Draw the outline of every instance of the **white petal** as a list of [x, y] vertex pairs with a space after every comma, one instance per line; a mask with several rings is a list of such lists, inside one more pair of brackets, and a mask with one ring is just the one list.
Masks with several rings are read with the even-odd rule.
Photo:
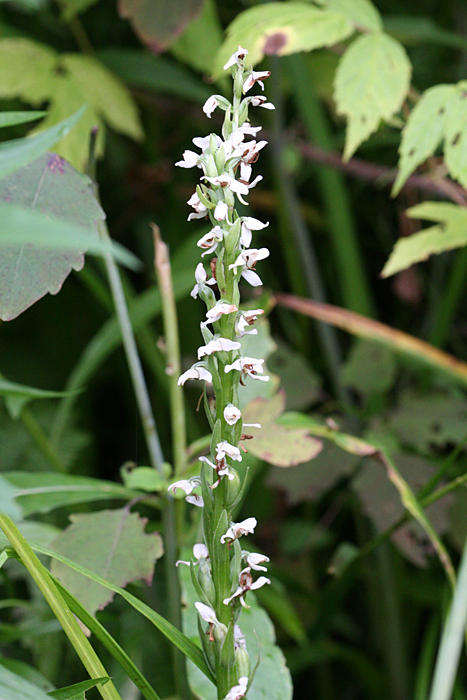
[[197, 494], [190, 494], [184, 499], [190, 504], [199, 507], [204, 507], [204, 502], [202, 496], [201, 496]]
[[258, 274], [252, 270], [246, 269], [242, 271], [242, 276], [250, 285], [254, 287], [258, 287], [262, 285], [262, 281]]
[[230, 402], [224, 409], [224, 418], [228, 425], [234, 425], [241, 417], [241, 413], [240, 409], [236, 407]]
[[217, 204], [214, 211], [214, 218], [218, 221], [222, 221], [227, 219], [228, 213], [228, 206], [225, 201], [221, 201], [217, 203]]
[[270, 579], [267, 578], [263, 576], [260, 576], [255, 582], [251, 584], [250, 589], [251, 590], [259, 589], [263, 586], [271, 583]]
[[210, 558], [209, 557], [209, 553], [208, 549], [206, 545], [202, 543], [198, 543], [193, 546], [193, 552], [194, 556], [197, 560]]
[[211, 624], [220, 624], [217, 618], [214, 610], [208, 606], [200, 602], [195, 602], [194, 604], [199, 614], [203, 620]]
[[215, 95], [211, 95], [206, 101], [203, 106], [203, 111], [209, 119], [211, 116], [214, 110], [218, 107], [219, 103]]

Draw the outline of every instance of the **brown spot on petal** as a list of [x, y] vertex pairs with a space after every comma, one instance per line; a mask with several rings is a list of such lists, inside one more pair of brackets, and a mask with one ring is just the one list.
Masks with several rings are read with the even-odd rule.
[[287, 35], [282, 32], [277, 32], [268, 36], [267, 36], [263, 50], [265, 55], [274, 55], [279, 53], [287, 43]]

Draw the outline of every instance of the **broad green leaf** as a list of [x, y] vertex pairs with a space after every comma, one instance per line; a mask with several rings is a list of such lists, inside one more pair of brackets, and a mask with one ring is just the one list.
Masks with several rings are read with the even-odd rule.
[[143, 136], [142, 128], [140, 122], [136, 105], [127, 89], [109, 70], [93, 57], [72, 53], [61, 55], [61, 62], [64, 67], [78, 87], [82, 95], [82, 102], [92, 105], [93, 109], [100, 115], [108, 125], [118, 132], [127, 135], [136, 140], [140, 140]]
[[[400, 519], [404, 513], [404, 507], [398, 491], [393, 483], [389, 481], [384, 470], [372, 460], [366, 460], [352, 484], [360, 499], [366, 513], [370, 518], [379, 532], [384, 531]], [[414, 520], [399, 528], [391, 537], [392, 541], [411, 562], [419, 566], [426, 566], [428, 556], [426, 533], [419, 523]], [[429, 480], [435, 471], [434, 467], [420, 458], [412, 455], [396, 455], [394, 460], [397, 464], [398, 470], [414, 492], [419, 491]], [[439, 534], [445, 533], [448, 529], [449, 524], [448, 515], [452, 500], [449, 496], [434, 503], [426, 509], [426, 515], [435, 531]]]
[[143, 50], [123, 47], [116, 49], [105, 49], [98, 52], [99, 59], [122, 80], [132, 86], [146, 89], [159, 93], [173, 95], [186, 100], [191, 100], [198, 103], [207, 99], [212, 91], [201, 81], [181, 65], [164, 57], [154, 56]]
[[380, 14], [373, 3], [368, 0], [324, 0], [325, 6], [329, 9], [341, 13], [349, 19], [359, 31], [378, 31], [382, 29], [382, 22]]
[[189, 24], [183, 33], [170, 47], [172, 53], [181, 61], [198, 70], [207, 74], [212, 73], [213, 63], [214, 58], [222, 42], [222, 30], [214, 0], [204, 0], [201, 14]]
[[34, 111], [20, 111], [0, 112], [0, 128], [15, 125], [26, 123], [43, 117], [47, 114], [45, 111]]
[[15, 520], [22, 518], [22, 509], [16, 501], [16, 490], [14, 486], [5, 480], [3, 476], [0, 476], [0, 513], [4, 513]]
[[56, 699], [57, 700], [78, 700], [85, 697], [85, 691], [95, 687], [98, 685], [102, 685], [106, 683], [110, 680], [107, 676], [100, 678], [95, 678], [84, 681], [49, 692], [48, 696]]
[[39, 105], [48, 99], [53, 91], [54, 73], [56, 66], [56, 55], [53, 50], [42, 44], [23, 38], [7, 38], [0, 40], [0, 97], [7, 98], [16, 97], [24, 99], [34, 105]]
[[0, 657], [0, 665], [41, 689], [42, 691], [47, 692], [54, 689], [53, 684], [46, 678], [34, 667], [22, 661], [15, 659]]
[[[238, 623], [245, 638], [252, 665], [259, 661], [259, 665], [248, 693], [248, 700], [290, 700], [292, 696], [292, 686], [290, 674], [282, 652], [275, 643], [275, 635], [274, 628], [268, 615], [258, 604], [253, 594], [249, 592], [247, 601], [250, 609], [243, 609], [239, 618]], [[197, 614], [193, 604], [198, 599], [191, 581], [191, 577], [188, 567], [179, 567], [178, 570], [182, 586], [182, 594], [184, 601], [184, 606], [182, 611], [183, 627], [186, 635], [192, 639], [198, 639], [198, 631]], [[217, 696], [215, 687], [193, 664], [188, 663], [188, 675], [190, 686], [196, 697], [205, 700], [215, 700]]]
[[308, 432], [313, 435], [328, 439], [344, 451], [354, 455], [363, 456], [373, 455], [377, 451], [375, 447], [369, 443], [357, 437], [341, 431], [337, 425], [329, 425], [317, 420], [311, 416], [294, 412], [289, 412], [281, 415], [278, 419], [278, 423], [284, 426], [291, 428], [302, 429], [307, 428]]
[[[67, 392], [53, 391], [40, 389], [12, 382], [0, 377], [0, 396], [4, 396], [8, 406], [11, 415], [15, 418], [19, 417], [22, 409], [28, 402], [34, 399], [46, 399], [63, 397], [70, 394]], [[1, 180], [0, 187], [1, 189]]]
[[154, 53], [160, 52], [167, 48], [183, 31], [189, 22], [195, 19], [202, 9], [203, 0], [119, 0], [118, 7], [120, 16], [129, 20], [135, 32], [143, 43]]
[[261, 431], [253, 428], [247, 430], [254, 437], [246, 443], [248, 450], [256, 456], [276, 466], [288, 467], [307, 462], [317, 456], [322, 448], [322, 443], [318, 440], [309, 436], [307, 429], [288, 429], [279, 424], [277, 420], [285, 408], [285, 397], [284, 392], [280, 391], [272, 398], [268, 400], [261, 398], [254, 399], [243, 411], [243, 422], [248, 423], [258, 423], [262, 426]]
[[237, 50], [239, 44], [249, 50], [248, 61], [251, 65], [255, 65], [266, 55], [284, 55], [332, 45], [348, 37], [353, 31], [352, 22], [340, 12], [319, 9], [304, 2], [289, 2], [285, 3], [268, 3], [248, 9], [237, 16], [227, 29], [227, 38], [217, 54], [214, 65], [214, 74], [219, 75], [231, 54]]
[[392, 192], [393, 196], [398, 194], [406, 180], [416, 167], [434, 153], [444, 137], [447, 114], [447, 106], [455, 91], [454, 86], [446, 85], [437, 85], [424, 92], [412, 111], [402, 132], [402, 138], [399, 150], [400, 157], [398, 166], [399, 170]]
[[433, 221], [437, 224], [410, 236], [399, 239], [395, 245], [381, 273], [381, 277], [388, 277], [419, 262], [424, 261], [433, 254], [438, 254], [467, 244], [467, 210], [463, 207], [454, 204], [442, 202], [424, 202], [409, 209], [406, 213], [412, 218]]
[[35, 473], [12, 471], [0, 475], [0, 505], [3, 498], [8, 494], [8, 501], [16, 511], [13, 517], [27, 516], [33, 513], [45, 513], [59, 507], [69, 506], [78, 503], [106, 500], [129, 500], [141, 494], [114, 483], [86, 477], [45, 472]]
[[361, 143], [367, 139], [378, 127], [381, 120], [389, 120], [400, 108], [407, 93], [410, 82], [411, 66], [404, 49], [398, 42], [380, 31], [356, 39], [347, 49], [338, 66], [335, 82], [335, 98], [338, 112], [346, 117], [348, 121], [344, 154], [344, 159], [349, 159]]
[[49, 696], [36, 685], [23, 678], [15, 673], [0, 665], [0, 698], [7, 700], [49, 700]]
[[[82, 117], [85, 107], [80, 107], [78, 111], [69, 116], [61, 122], [31, 137], [7, 141], [0, 144], [0, 178], [1, 178], [24, 166], [39, 157], [61, 139], [68, 134], [71, 129]], [[70, 115], [70, 110], [67, 110], [66, 114]]]
[[392, 387], [395, 379], [396, 371], [396, 365], [393, 352], [381, 344], [366, 340], [360, 339], [353, 344], [346, 362], [341, 369], [341, 379], [345, 385], [354, 389], [362, 395], [367, 395], [377, 392], [384, 392]]
[[123, 483], [127, 488], [140, 490], [147, 492], [158, 492], [167, 490], [168, 481], [163, 478], [159, 472], [152, 467], [136, 467], [124, 465], [120, 471]]
[[[0, 201], [54, 218], [57, 223], [64, 222], [64, 241], [68, 225], [80, 227], [98, 237], [98, 222], [104, 219], [105, 215], [96, 199], [90, 179], [77, 171], [58, 155], [49, 153], [0, 180]], [[80, 270], [84, 264], [84, 251], [68, 250], [56, 251], [44, 250], [29, 243], [20, 242], [17, 246], [3, 248], [0, 263], [0, 319], [11, 321], [48, 292], [54, 294], [58, 292], [71, 269]]]
[[465, 187], [467, 187], [467, 81], [462, 81], [456, 85], [455, 92], [447, 106], [445, 142], [444, 150], [445, 162], [451, 176], [457, 180]]
[[[16, 554], [38, 587], [61, 626], [84, 666], [90, 677], [96, 678], [107, 677], [108, 673], [81, 629], [77, 621], [65, 603], [48, 572], [10, 518], [0, 513], [0, 527], [8, 538]], [[99, 686], [99, 692], [104, 700], [121, 700], [120, 696], [111, 680], [104, 686]]]
[[[16, 520], [16, 526], [26, 540], [30, 543], [47, 546], [55, 539], [60, 532], [60, 529], [47, 523], [37, 522], [30, 520], [21, 521]], [[0, 531], [0, 549], [4, 549], [9, 543], [4, 533]], [[2, 488], [4, 487], [4, 483], [0, 482]], [[0, 512], [5, 512], [1, 509], [0, 507]], [[36, 475], [36, 482], [38, 477]]]
[[[117, 586], [126, 587], [130, 582], [144, 579], [149, 586], [152, 580], [155, 561], [163, 555], [162, 541], [158, 533], [146, 534], [144, 528], [147, 521], [130, 512], [128, 508], [108, 510], [91, 513], [74, 514], [70, 516], [71, 523], [51, 544], [51, 548], [59, 554], [65, 554], [78, 563], [96, 573]], [[53, 561], [51, 570], [64, 587], [73, 594], [91, 614], [104, 608], [113, 598], [113, 594], [98, 584], [88, 581], [85, 577], [59, 562]], [[88, 546], [92, 541], [92, 547]]]
[[321, 392], [321, 379], [312, 369], [302, 354], [295, 351], [285, 343], [278, 341], [276, 350], [268, 357], [268, 370], [279, 377], [281, 387], [285, 392], [287, 410], [298, 410], [306, 408], [320, 398]]

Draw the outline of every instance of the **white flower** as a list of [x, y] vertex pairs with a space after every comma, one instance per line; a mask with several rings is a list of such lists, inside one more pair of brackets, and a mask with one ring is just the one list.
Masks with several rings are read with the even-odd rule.
[[235, 473], [230, 470], [228, 466], [224, 461], [219, 464], [215, 464], [209, 460], [206, 456], [200, 456], [199, 460], [211, 467], [217, 474], [219, 478], [212, 486], [211, 488], [214, 489], [219, 485], [222, 476], [227, 476], [228, 480], [233, 480], [235, 477]]
[[243, 161], [248, 164], [255, 163], [259, 157], [259, 152], [269, 143], [265, 140], [263, 140], [258, 142], [254, 140], [244, 144], [244, 148], [242, 156]]
[[269, 222], [264, 223], [257, 219], [252, 217], [242, 217], [241, 231], [240, 242], [245, 248], [249, 248], [251, 243], [252, 235], [252, 231], [262, 230], [268, 226]]
[[216, 352], [224, 351], [227, 352], [240, 349], [241, 346], [239, 342], [224, 338], [220, 337], [221, 338], [216, 338], [208, 342], [206, 346], [201, 346], [198, 349], [198, 359], [200, 359], [204, 356], [210, 355]]
[[206, 101], [202, 108], [207, 117], [210, 118], [214, 110], [219, 106], [219, 102], [218, 97], [217, 95], [211, 95]]
[[[195, 565], [199, 564], [200, 560], [205, 560], [209, 558], [209, 554], [208, 549], [204, 543], [200, 543], [193, 545], [193, 554], [196, 560]], [[176, 568], [181, 564], [191, 566], [192, 562], [183, 560], [177, 560], [175, 564]]]
[[206, 251], [202, 254], [202, 257], [215, 251], [217, 247], [219, 242], [223, 239], [224, 232], [219, 226], [215, 226], [213, 229], [200, 238], [197, 242], [198, 246]]
[[236, 194], [242, 203], [247, 204], [242, 198], [242, 195], [247, 195], [249, 192], [249, 186], [245, 184], [225, 173], [220, 174], [222, 175], [212, 176], [203, 176], [203, 179], [216, 186], [229, 189]]
[[232, 541], [237, 539], [243, 535], [247, 535], [253, 533], [258, 521], [255, 519], [257, 518], [251, 517], [244, 520], [239, 523], [233, 523], [228, 529], [224, 535], [222, 535], [220, 539], [221, 543], [224, 543], [228, 540]]
[[262, 80], [270, 77], [270, 71], [261, 71], [257, 72], [253, 71], [251, 73], [245, 81], [243, 85], [243, 92], [244, 94], [250, 90], [254, 86], [257, 81], [260, 86], [263, 91], [264, 89], [264, 84]]
[[241, 273], [243, 278], [252, 286], [260, 286], [262, 282], [259, 276], [254, 270], [255, 267], [258, 260], [266, 259], [270, 253], [267, 248], [261, 248], [259, 249], [245, 249], [240, 253], [234, 263], [230, 264], [228, 269], [233, 269], [236, 274], [237, 272], [237, 268], [243, 266], [244, 268]]
[[267, 102], [267, 98], [264, 96], [252, 96], [254, 97], [246, 98], [246, 100], [253, 106], [259, 106], [269, 110], [274, 110], [275, 106], [271, 103]]
[[247, 691], [248, 685], [248, 677], [244, 676], [239, 678], [238, 684], [232, 687], [223, 700], [240, 700], [245, 697]]
[[227, 70], [234, 65], [241, 66], [240, 62], [244, 60], [248, 53], [248, 50], [243, 48], [239, 46], [237, 51], [233, 53], [224, 66], [224, 70]]
[[226, 441], [220, 441], [216, 446], [216, 460], [219, 461], [224, 460], [226, 455], [235, 461], [242, 461], [241, 453], [238, 447], [232, 445]]
[[221, 146], [223, 142], [221, 138], [217, 134], [214, 134], [203, 137], [194, 137], [192, 140], [193, 144], [199, 148], [203, 153], [210, 148], [211, 140], [211, 136], [215, 137], [214, 138], [215, 144], [218, 149]]
[[246, 551], [242, 551], [242, 556], [246, 561], [249, 567], [254, 570], [259, 571], [267, 571], [266, 567], [259, 565], [265, 562], [269, 562], [271, 560], [266, 556], [259, 553], [254, 553]]
[[214, 610], [208, 606], [203, 603], [199, 602], [195, 602], [194, 604], [201, 618], [205, 621], [211, 624], [218, 625], [220, 624], [218, 620]]
[[246, 649], [246, 641], [245, 637], [240, 628], [239, 625], [235, 624], [234, 627], [234, 642], [235, 648], [241, 648]]
[[212, 384], [212, 376], [210, 372], [200, 363], [195, 363], [191, 368], [186, 371], [179, 377], [178, 382], [178, 386], [183, 386], [187, 380], [202, 380]]
[[204, 501], [201, 495], [199, 495], [194, 493], [189, 495], [185, 498], [186, 502], [192, 505], [199, 507], [204, 507]]
[[198, 154], [190, 150], [185, 150], [183, 153], [183, 160], [179, 161], [175, 163], [176, 166], [184, 168], [190, 168], [194, 167], [198, 165], [199, 158]]
[[202, 291], [203, 285], [215, 285], [217, 281], [213, 277], [207, 281], [207, 275], [203, 264], [199, 262], [195, 270], [195, 277], [196, 283], [190, 293], [193, 298], [197, 298], [198, 294]]
[[255, 581], [253, 581], [250, 567], [246, 567], [240, 572], [239, 579], [239, 585], [234, 593], [229, 597], [223, 600], [224, 605], [229, 605], [233, 599], [238, 597], [242, 606], [244, 607], [248, 607], [244, 600], [244, 595], [250, 590], [255, 590], [260, 588], [265, 585], [270, 584], [270, 579], [263, 576], [261, 576]]
[[228, 220], [228, 204], [224, 201], [220, 201], [215, 205], [214, 216], [215, 220], [218, 221]]
[[180, 480], [170, 485], [167, 490], [175, 494], [175, 491], [178, 489], [182, 490], [187, 495], [191, 494], [194, 489], [198, 487], [201, 483], [201, 479], [198, 477], [194, 477], [188, 480]]
[[204, 218], [207, 214], [207, 208], [200, 200], [196, 192], [195, 192], [186, 203], [192, 206], [195, 211], [189, 214], [187, 218], [188, 221], [196, 219]]
[[[252, 166], [242, 161], [240, 164], [240, 181], [248, 184], [251, 177], [252, 171]], [[246, 243], [246, 247], [250, 246]]]
[[246, 334], [257, 334], [257, 329], [247, 330], [247, 329], [254, 324], [258, 317], [260, 315], [264, 313], [264, 309], [251, 309], [253, 310], [242, 311], [236, 320], [235, 325], [235, 331], [237, 336], [240, 337], [244, 336]]
[[218, 301], [213, 307], [206, 312], [206, 321], [201, 324], [202, 327], [206, 327], [207, 325], [218, 321], [223, 315], [227, 315], [238, 311], [238, 307], [234, 304], [230, 304], [220, 301]]
[[241, 417], [241, 413], [240, 409], [236, 407], [231, 403], [228, 403], [224, 409], [224, 418], [228, 425], [234, 425]]
[[233, 370], [239, 371], [243, 374], [257, 380], [266, 381], [270, 380], [268, 376], [259, 376], [257, 375], [262, 374], [263, 370], [264, 359], [253, 358], [249, 357], [240, 357], [231, 364], [225, 366], [224, 371], [227, 373]]

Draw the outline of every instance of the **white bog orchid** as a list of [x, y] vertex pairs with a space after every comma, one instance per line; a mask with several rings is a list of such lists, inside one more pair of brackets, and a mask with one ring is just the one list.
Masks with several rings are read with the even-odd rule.
[[233, 53], [224, 66], [224, 70], [228, 70], [230, 68], [235, 65], [240, 66], [242, 61], [245, 59], [248, 54], [248, 50], [243, 48], [239, 46], [237, 51]]
[[214, 216], [215, 220], [219, 222], [224, 221], [228, 221], [228, 207], [227, 203], [221, 200], [216, 205], [214, 211]]
[[199, 461], [205, 463], [209, 466], [216, 472], [218, 477], [217, 481], [212, 484], [211, 488], [214, 489], [219, 485], [221, 481], [221, 477], [225, 476], [231, 481], [235, 478], [235, 474], [224, 461], [219, 464], [216, 464], [211, 461], [205, 456], [199, 457]]
[[264, 90], [264, 83], [261, 81], [271, 76], [270, 75], [270, 71], [252, 71], [245, 81], [242, 89], [244, 94], [250, 90], [254, 86], [257, 81], [262, 90]]
[[264, 359], [261, 359], [249, 357], [240, 357], [231, 364], [226, 365], [224, 369], [225, 373], [235, 370], [241, 372], [243, 376], [248, 376], [255, 380], [268, 381], [270, 376], [262, 376], [263, 370]]
[[206, 251], [202, 255], [202, 257], [215, 251], [219, 243], [223, 240], [224, 232], [220, 227], [216, 225], [216, 226], [203, 236], [197, 241], [197, 246]]
[[230, 402], [224, 409], [224, 418], [228, 425], [234, 425], [241, 417], [241, 413], [240, 409], [236, 407]]
[[186, 495], [185, 500], [189, 503], [198, 507], [204, 507], [204, 502], [202, 497], [198, 494], [193, 493], [194, 489], [200, 486], [202, 480], [198, 477], [194, 477], [188, 480], [180, 480], [171, 484], [168, 488], [169, 492], [175, 493], [177, 489], [184, 491]]
[[246, 640], [244, 635], [239, 625], [235, 624], [234, 627], [234, 642], [235, 648], [241, 648], [246, 649]]
[[266, 97], [262, 96], [253, 96], [245, 99], [252, 106], [257, 106], [262, 107], [269, 110], [275, 110], [275, 106], [271, 103], [268, 102]]
[[270, 561], [269, 557], [266, 556], [259, 553], [255, 553], [247, 551], [242, 551], [242, 558], [244, 558], [251, 569], [258, 571], [267, 571], [267, 568], [260, 565]]
[[[205, 544], [201, 543], [193, 545], [193, 554], [196, 561], [194, 565], [198, 565], [201, 560], [206, 560], [209, 558], [209, 554], [208, 549]], [[192, 562], [183, 560], [177, 560], [175, 566], [177, 567], [181, 564], [191, 566]]]
[[227, 541], [233, 541], [244, 535], [252, 534], [257, 524], [257, 518], [251, 517], [244, 520], [239, 523], [233, 523], [228, 529], [225, 534], [221, 536], [220, 540], [223, 545]]
[[240, 602], [242, 606], [248, 608], [244, 599], [244, 595], [249, 591], [258, 589], [265, 585], [267, 585], [271, 583], [267, 577], [261, 576], [255, 581], [253, 581], [250, 567], [246, 567], [240, 572], [239, 579], [239, 585], [233, 594], [229, 597], [223, 600], [224, 605], [229, 605], [235, 598], [239, 598]]
[[190, 221], [196, 219], [204, 218], [207, 214], [207, 208], [201, 201], [198, 196], [196, 192], [186, 201], [194, 210], [194, 212], [190, 213], [186, 220]]
[[242, 217], [241, 230], [241, 234], [240, 241], [241, 245], [248, 249], [250, 247], [252, 239], [252, 231], [262, 230], [268, 226], [269, 222], [264, 223], [257, 219], [252, 217]]
[[241, 700], [245, 697], [248, 687], [248, 677], [243, 676], [239, 678], [238, 684], [232, 687], [223, 700]]
[[234, 263], [230, 264], [228, 269], [232, 269], [236, 274], [239, 267], [243, 267], [241, 275], [251, 286], [259, 286], [263, 284], [259, 276], [254, 270], [257, 262], [268, 257], [270, 253], [267, 248], [262, 248], [260, 249], [246, 249], [241, 251]]
[[212, 308], [207, 310], [206, 315], [206, 321], [201, 324], [202, 327], [206, 327], [208, 325], [216, 322], [221, 319], [222, 315], [228, 315], [238, 311], [238, 307], [234, 304], [229, 304], [224, 302], [218, 301]]
[[179, 386], [183, 386], [187, 380], [202, 380], [212, 384], [212, 376], [208, 369], [201, 363], [197, 363], [190, 368], [181, 375], [180, 376], [177, 382]]
[[194, 604], [201, 618], [205, 621], [211, 624], [218, 625], [220, 624], [215, 612], [212, 608], [205, 604], [201, 602], [195, 602]]
[[257, 329], [248, 330], [256, 321], [259, 315], [264, 313], [264, 309], [252, 309], [254, 310], [242, 311], [237, 318], [235, 324], [235, 331], [237, 336], [241, 337], [247, 334], [257, 334]]
[[208, 342], [205, 346], [201, 346], [198, 349], [198, 360], [205, 356], [211, 355], [216, 352], [220, 352], [223, 351], [228, 352], [240, 349], [241, 346], [239, 342], [224, 338], [220, 337], [221, 338], [216, 338]]
[[196, 153], [190, 150], [185, 150], [183, 153], [183, 160], [176, 162], [175, 165], [179, 167], [186, 168], [190, 168], [195, 167], [199, 164], [199, 160], [200, 156]]
[[198, 294], [202, 291], [204, 285], [215, 285], [217, 281], [213, 278], [208, 280], [206, 272], [203, 264], [199, 262], [195, 270], [195, 277], [196, 283], [190, 293], [193, 298], [197, 298]]
[[216, 459], [219, 461], [224, 460], [226, 456], [229, 457], [235, 461], [242, 461], [241, 453], [238, 447], [232, 445], [226, 441], [220, 441], [216, 446]]
[[207, 117], [211, 118], [212, 114], [219, 105], [218, 95], [212, 95], [207, 99], [202, 108]]

